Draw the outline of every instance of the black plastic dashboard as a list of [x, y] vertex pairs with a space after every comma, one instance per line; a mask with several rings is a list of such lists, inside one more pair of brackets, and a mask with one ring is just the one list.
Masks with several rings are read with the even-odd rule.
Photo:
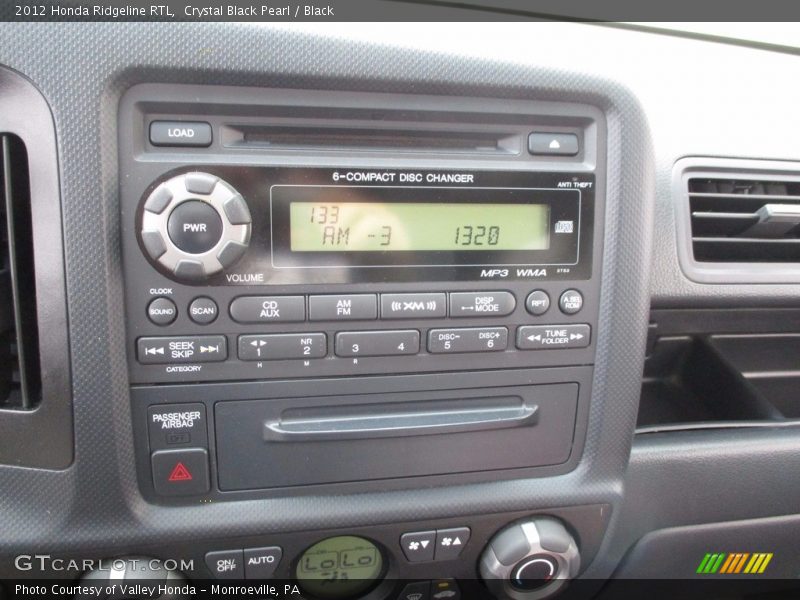
[[[385, 580], [369, 598], [398, 597], [390, 583], [457, 579], [477, 586], [484, 548], [506, 524], [537, 516], [556, 517], [578, 541], [583, 595], [591, 598], [615, 572], [623, 577], [690, 577], [707, 548], [774, 552], [773, 571], [786, 579], [793, 571], [799, 485], [795, 477], [800, 441], [790, 419], [777, 426], [636, 433], [646, 355], [653, 354], [653, 320], [662, 338], [746, 333], [740, 327], [684, 321], [664, 309], [751, 310], [794, 309], [797, 283], [705, 285], [686, 278], [678, 262], [672, 177], [674, 161], [685, 156], [798, 159], [797, 152], [775, 128], [776, 119], [791, 119], [788, 100], [770, 96], [737, 127], [739, 135], [722, 134], [746, 104], [706, 82], [704, 65], [736, 64], [746, 74], [794, 70], [796, 56], [580, 24], [481, 24], [481, 33], [506, 42], [479, 52], [468, 46], [477, 24], [452, 25], [446, 38], [425, 35], [428, 25], [343, 26], [336, 34], [321, 28], [234, 24], [98, 24], [1, 24], [0, 64], [31, 82], [51, 111], [53, 137], [43, 153], [59, 171], [45, 175], [59, 189], [69, 350], [46, 365], [71, 374], [71, 385], [44, 396], [39, 410], [64, 405], [72, 420], [52, 416], [0, 455], [0, 578], [77, 577], [79, 573], [20, 571], [15, 556], [40, 552], [65, 557], [153, 556], [194, 561], [189, 580], [221, 575], [213, 552], [242, 561], [250, 549], [278, 559], [270, 576], [291, 581], [304, 550], [333, 535], [359, 535], [381, 548]], [[443, 173], [469, 174], [474, 189], [592, 187], [557, 232], [577, 231], [586, 245], [575, 261], [565, 241], [561, 260], [507, 260], [516, 266], [578, 264], [571, 270], [480, 280], [479, 271], [504, 268], [496, 261], [478, 265], [470, 275], [453, 267], [426, 276], [407, 269], [402, 276], [354, 276], [355, 270], [307, 276], [259, 266], [277, 221], [266, 221], [267, 185], [325, 185], [338, 172], [416, 174], [434, 187]], [[228, 279], [188, 280], [145, 241], [150, 221], [170, 240], [169, 224], [146, 214], [159, 187], [202, 171], [248, 200], [251, 221], [226, 213], [224, 235], [248, 235], [240, 270], [223, 263]], [[159, 459], [187, 438], [157, 437], [149, 423], [181, 412], [201, 415], [184, 466], [201, 486], [182, 493], [187, 474]], [[440, 560], [410, 560], [403, 535], [447, 531], [468, 528], [464, 553]], [[168, 147], [152, 143], [153, 121], [209, 123], [210, 146]], [[261, 308], [298, 297], [303, 317], [274, 323], [237, 317], [235, 302], [257, 297]], [[506, 339], [502, 350], [448, 354], [436, 346], [436, 336], [470, 331]], [[375, 304], [361, 321], [311, 316], [314, 300], [322, 296]], [[513, 299], [506, 314], [481, 318], [456, 315], [458, 293]], [[581, 327], [555, 337], [589, 333], [585, 347], [528, 351], [524, 339], [548, 328]], [[400, 355], [353, 356], [353, 335], [399, 332]], [[536, 155], [526, 146], [531, 132], [576, 136], [580, 149], [573, 155]], [[227, 348], [220, 360], [157, 360], [163, 342]], [[281, 343], [293, 335], [301, 348], [262, 366], [246, 345]], [[435, 315], [386, 320], [394, 302], [418, 301]], [[160, 298], [172, 302], [178, 315], [167, 324], [154, 322], [147, 306]], [[697, 85], [722, 115], [689, 104], [679, 86]], [[684, 557], [671, 576], [648, 567], [678, 547]], [[556, 306], [568, 290], [579, 290], [584, 302], [577, 314]], [[190, 318], [198, 297], [214, 304], [211, 322]], [[527, 301], [533, 291], [544, 291], [552, 304], [542, 316]], [[344, 431], [378, 415], [385, 432]], [[411, 180], [400, 200], [420, 202], [423, 186]], [[496, 422], [487, 428], [463, 419], [468, 412]], [[546, 48], [566, 39], [575, 44], [556, 56]], [[747, 490], [726, 504], [734, 478]], [[396, 427], [448, 428], [397, 435]], [[761, 333], [785, 326], [765, 316]], [[215, 188], [188, 191], [211, 202]], [[47, 447], [39, 441], [50, 437], [74, 442]], [[297, 259], [286, 240], [286, 264]]]

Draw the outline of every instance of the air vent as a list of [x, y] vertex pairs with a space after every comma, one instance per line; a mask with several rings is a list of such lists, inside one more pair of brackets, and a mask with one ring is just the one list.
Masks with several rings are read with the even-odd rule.
[[673, 171], [672, 186], [676, 217], [678, 256], [682, 270], [688, 278], [696, 282], [725, 284], [778, 283], [800, 284], [800, 162], [697, 157], [687, 157], [676, 161]]
[[761, 179], [692, 177], [688, 179], [688, 190], [691, 218], [692, 246], [695, 260], [700, 262], [771, 263], [800, 263], [800, 182]]
[[9, 135], [0, 135], [0, 409], [33, 409], [39, 403], [41, 384], [40, 379], [33, 251], [33, 241], [27, 154], [23, 143], [19, 138]]

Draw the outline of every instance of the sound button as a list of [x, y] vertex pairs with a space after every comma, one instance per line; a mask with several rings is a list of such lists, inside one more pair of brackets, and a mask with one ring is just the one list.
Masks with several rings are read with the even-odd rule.
[[216, 209], [209, 204], [199, 200], [189, 200], [180, 204], [171, 212], [167, 226], [170, 239], [177, 248], [189, 254], [202, 254], [214, 248], [219, 242], [223, 233], [222, 219]]

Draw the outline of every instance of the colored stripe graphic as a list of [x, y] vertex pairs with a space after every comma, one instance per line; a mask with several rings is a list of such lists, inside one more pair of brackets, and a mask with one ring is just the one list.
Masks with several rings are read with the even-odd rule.
[[732, 565], [736, 563], [739, 555], [737, 554], [729, 554], [727, 558], [720, 569], [720, 573], [727, 573], [731, 569]]
[[695, 573], [702, 574], [763, 574], [774, 555], [773, 553], [706, 553], [698, 567]]

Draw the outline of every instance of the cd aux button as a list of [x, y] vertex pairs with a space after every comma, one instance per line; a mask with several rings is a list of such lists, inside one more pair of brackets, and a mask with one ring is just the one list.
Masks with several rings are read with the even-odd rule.
[[381, 317], [385, 319], [405, 319], [446, 317], [446, 293], [411, 293], [401, 294], [381, 294]]
[[305, 320], [305, 298], [301, 296], [243, 296], [234, 299], [230, 305], [230, 315], [234, 321], [245, 324], [251, 324], [275, 322], [297, 322]]
[[433, 353], [464, 353], [473, 352], [504, 351], [507, 346], [508, 330], [504, 327], [486, 327], [482, 328], [436, 329], [429, 330], [428, 345], [428, 352]]
[[450, 292], [450, 317], [480, 317], [505, 316], [512, 313], [516, 305], [516, 300], [511, 292], [501, 291], [493, 292]]

